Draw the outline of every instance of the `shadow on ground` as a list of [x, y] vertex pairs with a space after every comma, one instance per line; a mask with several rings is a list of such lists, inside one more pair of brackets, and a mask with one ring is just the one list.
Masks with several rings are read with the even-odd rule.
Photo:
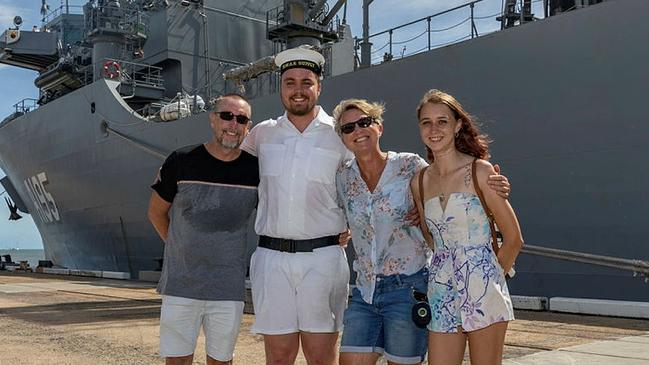
[[[120, 300], [85, 302], [70, 302], [53, 304], [37, 305], [25, 307], [4, 308], [0, 309], [0, 316], [5, 316], [42, 325], [59, 325], [93, 323], [97, 322], [142, 319], [152, 319], [159, 318], [161, 301], [158, 299], [152, 299], [148, 300]], [[74, 316], [69, 314], [74, 312]]]

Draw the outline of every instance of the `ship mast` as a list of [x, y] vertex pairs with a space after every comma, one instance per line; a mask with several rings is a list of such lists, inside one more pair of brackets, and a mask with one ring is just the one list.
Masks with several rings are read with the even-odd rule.
[[[322, 49], [323, 44], [338, 41], [340, 37], [338, 29], [334, 29], [332, 21], [339, 10], [346, 4], [346, 0], [338, 0], [331, 9], [327, 10], [327, 0], [319, 0], [315, 2], [307, 0], [284, 0], [284, 5], [267, 11], [267, 38], [281, 46], [278, 48], [293, 48], [304, 45], [309, 45], [318, 50]], [[276, 70], [273, 56], [268, 56], [252, 63], [229, 70], [224, 73], [224, 78], [235, 82], [241, 92], [243, 92], [243, 83], [266, 73]]]
[[372, 44], [369, 40], [369, 6], [374, 0], [363, 0], [363, 36], [361, 44], [361, 67], [369, 67], [371, 64], [371, 48]]
[[302, 45], [310, 45], [316, 48], [320, 48], [323, 43], [332, 42], [338, 40], [338, 34], [333, 28], [331, 22], [336, 13], [347, 0], [339, 0], [329, 13], [326, 8], [327, 5], [325, 0], [320, 0], [314, 3], [308, 0], [284, 0], [283, 6], [270, 10], [267, 15], [269, 21], [267, 35], [269, 40], [285, 44], [286, 48], [293, 48]]
[[103, 78], [106, 65], [112, 61], [125, 58], [126, 51], [129, 45], [133, 46], [142, 44], [148, 38], [145, 30], [144, 19], [137, 9], [129, 6], [123, 7], [119, 0], [98, 0], [96, 6], [90, 1], [84, 5], [85, 27], [87, 34], [87, 38], [92, 44], [93, 81]]

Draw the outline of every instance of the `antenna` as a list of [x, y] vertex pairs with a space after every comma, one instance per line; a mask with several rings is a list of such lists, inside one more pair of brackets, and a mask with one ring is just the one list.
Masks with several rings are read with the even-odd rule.
[[343, 23], [346, 23], [346, 12], [347, 0], [338, 0], [336, 4], [335, 4], [327, 15], [322, 19], [321, 24], [324, 25], [330, 24], [329, 23], [337, 13], [344, 4], [345, 8], [345, 14], [343, 19]]
[[362, 0], [363, 18], [363, 30], [362, 42], [360, 43], [361, 53], [361, 67], [369, 67], [371, 64], [371, 48], [372, 44], [369, 40], [369, 5], [375, 0]]
[[46, 1], [47, 0], [42, 0], [42, 5], [40, 11], [40, 13], [43, 17], [44, 18], [47, 14], [50, 8]]

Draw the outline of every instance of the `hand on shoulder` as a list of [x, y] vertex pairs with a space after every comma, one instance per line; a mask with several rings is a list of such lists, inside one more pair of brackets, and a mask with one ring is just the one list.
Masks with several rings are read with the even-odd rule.
[[480, 187], [484, 194], [488, 196], [494, 194], [505, 200], [508, 199], [511, 190], [511, 186], [506, 176], [500, 174], [499, 171], [489, 161], [478, 159], [476, 162], [476, 176]]

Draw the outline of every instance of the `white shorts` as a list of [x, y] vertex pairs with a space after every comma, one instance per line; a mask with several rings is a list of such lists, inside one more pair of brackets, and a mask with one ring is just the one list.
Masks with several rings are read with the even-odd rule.
[[298, 332], [331, 333], [342, 330], [342, 321], [348, 295], [349, 269], [344, 249], [339, 246], [329, 246], [305, 253], [287, 253], [258, 247], [251, 258], [250, 274], [255, 315], [255, 322], [251, 329], [253, 333], [273, 335], [294, 333]]
[[165, 357], [178, 357], [192, 355], [195, 349], [200, 329], [202, 326], [205, 337], [207, 355], [216, 360], [224, 362], [230, 361], [233, 357], [234, 349], [242, 318], [244, 303], [240, 301], [209, 301], [162, 295], [162, 301], [160, 323], [160, 356]]

